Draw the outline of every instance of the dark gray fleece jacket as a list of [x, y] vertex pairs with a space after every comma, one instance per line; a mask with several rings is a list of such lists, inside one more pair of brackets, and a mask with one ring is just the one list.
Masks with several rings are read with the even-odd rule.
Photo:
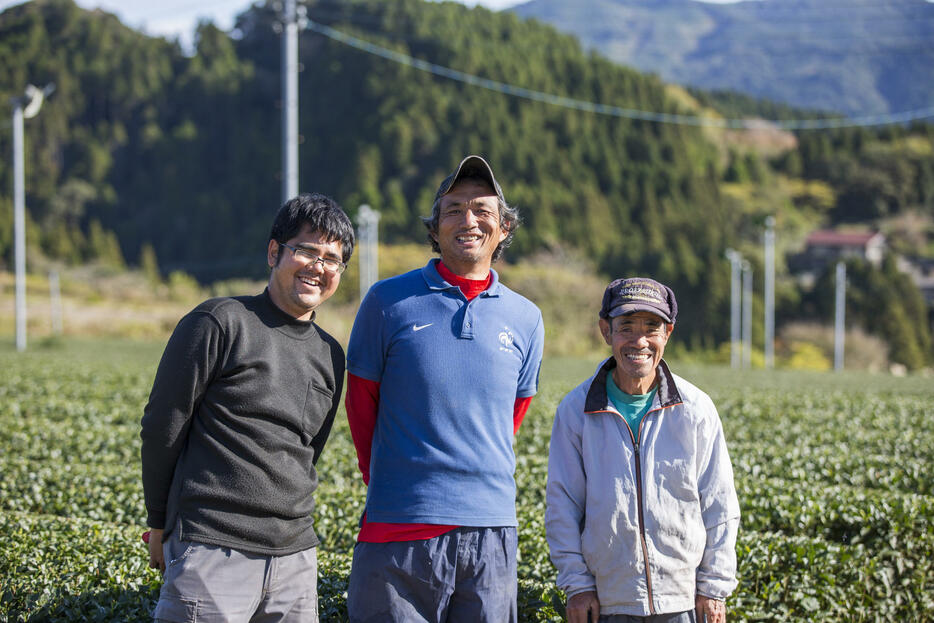
[[263, 554], [286, 555], [318, 545], [313, 526], [314, 492], [319, 482], [315, 465], [329, 434], [341, 396], [344, 373], [344, 353], [338, 342], [311, 322], [298, 321], [276, 308], [266, 292], [258, 296], [210, 299], [181, 319], [166, 346], [142, 420], [142, 475], [149, 526], [164, 529], [166, 535], [179, 528], [180, 538]]

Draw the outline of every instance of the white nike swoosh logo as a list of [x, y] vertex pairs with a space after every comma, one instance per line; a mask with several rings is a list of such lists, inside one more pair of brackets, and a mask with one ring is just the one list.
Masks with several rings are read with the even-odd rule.
[[427, 323], [429, 324], [422, 325], [420, 326], [416, 324], [413, 324], [413, 331], [417, 332], [418, 331], [427, 327], [432, 326], [433, 323]]

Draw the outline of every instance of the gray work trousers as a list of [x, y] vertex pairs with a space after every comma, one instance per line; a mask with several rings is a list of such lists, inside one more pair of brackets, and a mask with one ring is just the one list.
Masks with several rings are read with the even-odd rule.
[[189, 541], [178, 541], [176, 529], [163, 545], [166, 567], [160, 597], [153, 615], [156, 622], [189, 623], [239, 622], [246, 623], [318, 623], [317, 592], [317, 561], [315, 548], [284, 556], [254, 554], [229, 548]]

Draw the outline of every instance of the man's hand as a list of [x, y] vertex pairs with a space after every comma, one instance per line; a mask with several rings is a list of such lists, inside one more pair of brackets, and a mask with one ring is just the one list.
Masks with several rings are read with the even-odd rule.
[[[695, 607], [698, 623], [726, 623], [726, 609], [724, 601], [715, 599], [701, 595], [697, 595], [695, 601]], [[706, 619], [703, 618], [706, 614]]]
[[[567, 611], [568, 623], [596, 623], [599, 617], [600, 611], [600, 607], [596, 591], [587, 591], [585, 592], [576, 594], [569, 598], [567, 604]], [[588, 614], [591, 616], [588, 620]]]
[[163, 533], [163, 529], [150, 529], [148, 545], [149, 549], [149, 568], [158, 569], [164, 574], [165, 568], [164, 554], [162, 545]]

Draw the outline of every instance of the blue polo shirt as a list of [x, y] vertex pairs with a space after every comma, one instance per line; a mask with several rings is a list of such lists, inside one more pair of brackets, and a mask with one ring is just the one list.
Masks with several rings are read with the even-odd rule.
[[471, 301], [438, 274], [434, 258], [424, 268], [376, 283], [364, 298], [355, 321], [348, 347], [348, 372], [380, 383], [379, 409], [373, 440], [366, 510], [369, 522], [422, 523], [473, 526], [515, 526], [515, 457], [512, 445], [514, 399], [536, 394], [544, 339], [541, 311], [533, 303], [502, 285], [492, 270], [490, 287]]

